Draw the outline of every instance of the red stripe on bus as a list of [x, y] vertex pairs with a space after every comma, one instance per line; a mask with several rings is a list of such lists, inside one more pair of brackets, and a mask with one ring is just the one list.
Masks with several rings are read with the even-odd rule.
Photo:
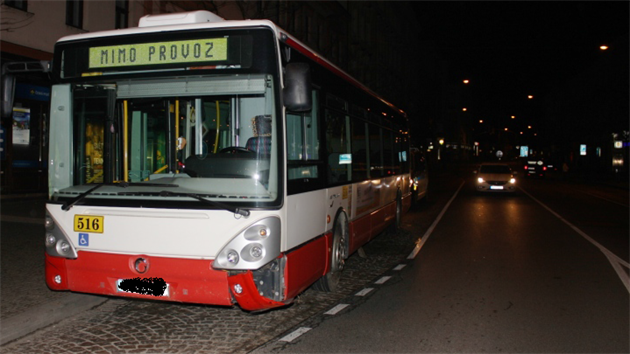
[[[232, 300], [228, 288], [227, 272], [211, 269], [212, 261], [148, 256], [142, 255], [125, 255], [79, 251], [77, 259], [68, 259], [50, 256], [46, 253], [46, 281], [49, 287], [54, 290], [70, 290], [79, 292], [170, 301], [232, 306]], [[117, 291], [117, 284], [118, 279], [133, 279], [136, 278], [161, 278], [168, 284], [169, 297], [164, 297]], [[140, 274], [134, 270], [134, 263], [139, 258], [143, 258], [148, 261], [148, 268], [145, 273]], [[60, 275], [62, 280], [61, 284], [57, 284], [54, 280], [55, 275]]]
[[328, 268], [328, 264], [329, 254], [327, 245], [330, 243], [332, 233], [329, 233], [323, 237], [320, 237], [294, 250], [286, 255], [287, 262], [285, 275], [286, 287], [286, 299], [292, 299], [325, 274]]

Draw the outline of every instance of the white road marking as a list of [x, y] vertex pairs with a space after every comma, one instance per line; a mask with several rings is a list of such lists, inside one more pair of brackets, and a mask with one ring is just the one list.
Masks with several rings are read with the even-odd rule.
[[373, 290], [375, 289], [373, 288], [365, 288], [355, 294], [355, 296], [365, 296]]
[[336, 306], [324, 313], [326, 315], [335, 315], [350, 305], [348, 304], [338, 304]]
[[627, 208], [630, 206], [626, 204], [625, 204], [612, 200], [611, 199], [600, 196], [590, 193], [586, 193], [586, 194], [591, 196], [597, 198], [622, 206]]
[[400, 264], [398, 265], [394, 268], [393, 269], [393, 270], [398, 271], [402, 270], [406, 265], [404, 264]]
[[630, 293], [630, 275], [621, 267], [630, 268], [630, 264], [617, 256], [600, 244], [577, 227], [565, 219], [546, 205], [521, 188], [520, 188], [523, 192], [570, 227], [577, 233], [599, 249], [606, 256], [610, 263], [629, 293]]
[[414, 249], [406, 259], [414, 259], [417, 255], [422, 247], [426, 242], [441, 219], [452, 202], [458, 194], [465, 182], [462, 182], [457, 190], [452, 197], [447, 203], [443, 209], [438, 216], [427, 230], [420, 240], [417, 241]]
[[291, 342], [305, 333], [311, 330], [311, 328], [307, 327], [300, 327], [291, 333], [280, 339], [279, 340], [279, 341], [286, 342]]
[[382, 277], [378, 280], [373, 283], [378, 284], [380, 285], [383, 284], [388, 281], [391, 277], [392, 276], [384, 276]]

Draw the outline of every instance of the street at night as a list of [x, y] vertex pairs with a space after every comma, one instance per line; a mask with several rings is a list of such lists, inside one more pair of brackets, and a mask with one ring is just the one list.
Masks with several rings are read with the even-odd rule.
[[630, 353], [630, 1], [476, 1], [168, 0], [3, 0], [0, 4], [1, 105], [0, 114], [0, 353], [25, 353]]
[[[381, 235], [365, 247], [367, 259], [355, 254], [349, 260], [340, 292], [324, 293], [309, 289], [291, 307], [258, 314], [250, 314], [239, 309], [100, 297], [94, 304], [68, 316], [59, 316], [55, 321], [3, 346], [5, 353], [92, 352], [256, 352], [627, 352], [629, 324], [628, 259], [628, 191], [615, 184], [586, 184], [576, 180], [563, 181], [555, 175], [547, 179], [520, 179], [516, 194], [478, 194], [474, 189], [471, 166], [463, 166], [434, 174], [430, 198], [405, 215], [402, 232]], [[41, 214], [39, 203], [3, 199], [2, 238], [3, 279], [2, 296], [3, 325], [9, 322], [26, 328], [29, 324], [17, 320], [30, 309], [19, 305], [20, 300], [44, 310], [46, 305], [64, 303], [64, 297], [85, 295], [52, 292], [47, 289], [36, 266], [43, 263], [41, 239], [43, 225], [26, 227], [27, 218], [19, 219], [15, 215]], [[416, 240], [423, 244], [414, 259], [408, 259], [414, 252]], [[304, 327], [310, 330], [293, 340], [293, 332], [302, 333]], [[24, 269], [35, 270], [27, 275], [19, 272]]]

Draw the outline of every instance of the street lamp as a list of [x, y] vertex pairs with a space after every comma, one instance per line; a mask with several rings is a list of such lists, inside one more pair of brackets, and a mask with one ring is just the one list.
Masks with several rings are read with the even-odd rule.
[[529, 98], [527, 99], [533, 99], [533, 97], [535, 96], [531, 95], [526, 96]]
[[463, 82], [464, 84], [468, 84], [470, 81], [468, 79], [464, 79]]
[[606, 45], [602, 45], [598, 48], [600, 48], [600, 50], [604, 51], [608, 49], [609, 47]]

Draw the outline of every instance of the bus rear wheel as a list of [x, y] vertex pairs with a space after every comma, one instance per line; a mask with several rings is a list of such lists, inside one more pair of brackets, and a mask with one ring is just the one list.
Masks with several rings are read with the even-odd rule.
[[348, 219], [346, 213], [342, 211], [340, 211], [337, 216], [333, 228], [333, 239], [329, 262], [330, 268], [329, 272], [321, 278], [314, 284], [314, 288], [319, 291], [332, 292], [336, 291], [338, 287], [341, 275], [345, 265], [345, 261], [347, 257], [348, 243], [349, 234]]
[[392, 224], [389, 226], [388, 231], [392, 233], [396, 233], [401, 229], [402, 225], [403, 208], [402, 201], [402, 195], [400, 191], [400, 189], [397, 193], [395, 209], [395, 218]]

